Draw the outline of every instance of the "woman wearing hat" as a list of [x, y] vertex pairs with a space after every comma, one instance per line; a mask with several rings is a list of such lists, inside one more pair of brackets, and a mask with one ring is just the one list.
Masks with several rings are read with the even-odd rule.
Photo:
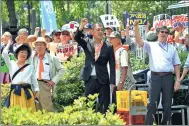
[[11, 44], [10, 40], [9, 42], [3, 51], [3, 55], [6, 63], [9, 69], [10, 76], [12, 80], [10, 93], [9, 97], [10, 96], [6, 101], [6, 106], [8, 107], [12, 107], [17, 105], [21, 107], [22, 108], [31, 108], [33, 112], [36, 111], [35, 102], [34, 98], [36, 98], [36, 101], [39, 97], [39, 89], [37, 80], [33, 65], [26, 64], [26, 60], [31, 56], [31, 49], [29, 45], [25, 43], [26, 44], [23, 44], [15, 50], [15, 57], [17, 60], [18, 61], [10, 60], [9, 57], [8, 50]]

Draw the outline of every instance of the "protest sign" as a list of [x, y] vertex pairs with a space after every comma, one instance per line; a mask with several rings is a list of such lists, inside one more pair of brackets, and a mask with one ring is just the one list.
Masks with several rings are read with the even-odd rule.
[[105, 15], [101, 15], [100, 17], [103, 24], [105, 28], [110, 27], [120, 27], [119, 21], [117, 19], [114, 15], [106, 14]]
[[129, 23], [129, 18], [130, 16], [128, 12], [125, 12], [124, 15], [124, 27], [125, 29], [127, 25], [128, 27]]
[[[4, 57], [1, 57], [1, 62], [0, 66], [1, 64], [0, 69], [1, 67], [0, 72], [4, 73], [8, 73], [8, 68], [5, 62]], [[10, 54], [9, 56], [10, 60], [16, 60], [13, 54]]]
[[176, 15], [172, 16], [172, 18], [171, 23], [173, 28], [175, 28], [179, 26], [186, 27], [188, 27], [188, 17], [184, 15]]
[[139, 21], [139, 25], [146, 25], [147, 23], [147, 17], [146, 13], [140, 12], [135, 12], [133, 13], [129, 13], [129, 25], [133, 25], [135, 20], [138, 20]]
[[181, 26], [185, 28], [188, 27], [188, 20], [187, 16], [182, 14], [180, 15], [173, 15], [171, 20], [171, 17], [169, 15], [165, 14], [162, 14], [154, 16], [153, 23], [153, 27], [156, 28], [162, 26], [172, 27], [175, 28], [179, 26]]
[[72, 32], [75, 32], [79, 26], [79, 23], [75, 21], [71, 21], [70, 23], [69, 21], [70, 29]]
[[68, 58], [74, 55], [77, 55], [77, 44], [59, 44], [58, 46], [57, 44], [56, 51], [56, 55], [59, 59], [61, 62], [67, 61]]

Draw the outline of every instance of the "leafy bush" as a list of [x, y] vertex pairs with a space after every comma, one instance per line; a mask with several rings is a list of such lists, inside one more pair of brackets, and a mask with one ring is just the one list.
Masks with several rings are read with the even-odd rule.
[[[138, 58], [135, 57], [133, 53], [130, 53], [130, 59], [132, 70], [133, 71], [142, 70], [148, 68], [149, 68], [149, 62], [147, 61], [146, 60], [144, 64], [144, 61], [142, 59]], [[148, 58], [147, 56], [145, 60], [149, 59]]]
[[1, 84], [1, 105], [3, 108], [5, 101], [6, 97], [9, 95], [10, 89], [10, 85], [8, 84]]
[[80, 80], [80, 71], [84, 63], [84, 54], [83, 54], [79, 56], [81, 57], [74, 57], [68, 62], [64, 64], [64, 69], [65, 71], [63, 77], [59, 83], [57, 84], [56, 89], [56, 95], [55, 95], [53, 100], [54, 106], [57, 111], [63, 111], [63, 107], [69, 105], [73, 103], [74, 99], [77, 99], [78, 97], [83, 95], [84, 91], [84, 82]]
[[65, 107], [63, 112], [57, 113], [42, 111], [40, 111], [32, 113], [30, 109], [22, 109], [18, 107], [11, 108], [7, 109], [8, 108], [2, 108], [2, 120], [1, 124], [10, 125], [59, 125], [108, 125], [124, 125], [124, 123], [122, 119], [120, 119], [119, 115], [115, 114], [116, 115], [111, 114], [113, 113], [112, 111], [108, 111], [105, 115], [98, 112], [99, 113], [94, 112], [93, 108], [97, 95], [92, 95], [88, 97], [89, 101], [89, 102], [86, 103], [86, 97], [81, 97], [78, 99], [74, 100], [74, 101], [73, 105]]
[[188, 54], [188, 52], [178, 51], [178, 54], [181, 62], [180, 69], [181, 73], [182, 73], [184, 65], [186, 61]]

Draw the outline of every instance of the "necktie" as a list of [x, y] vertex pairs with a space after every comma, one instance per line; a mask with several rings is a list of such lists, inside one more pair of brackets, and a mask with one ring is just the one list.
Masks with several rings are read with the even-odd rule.
[[44, 72], [44, 67], [42, 59], [43, 61], [43, 57], [39, 57], [39, 71], [38, 75], [39, 73], [38, 78], [40, 81], [42, 78], [42, 72]]
[[103, 45], [103, 42], [99, 43], [101, 44], [95, 45], [95, 62], [98, 58], [98, 54], [101, 49]]

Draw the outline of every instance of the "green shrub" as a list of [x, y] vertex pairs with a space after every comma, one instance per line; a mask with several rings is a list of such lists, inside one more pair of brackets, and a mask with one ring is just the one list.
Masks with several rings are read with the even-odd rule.
[[78, 99], [74, 100], [74, 101], [73, 105], [67, 106], [64, 108], [64, 112], [57, 113], [42, 111], [43, 112], [40, 111], [32, 113], [30, 109], [22, 109], [16, 106], [17, 107], [6, 109], [8, 108], [2, 108], [2, 120], [1, 124], [8, 125], [124, 125], [124, 123], [122, 119], [116, 114], [114, 115], [112, 114], [113, 112], [109, 110], [106, 114], [107, 115], [104, 115], [98, 112], [96, 114], [92, 108], [94, 105], [95, 100], [97, 97], [97, 95], [92, 95], [87, 98], [91, 99], [86, 104], [86, 97], [81, 97]]
[[178, 51], [178, 54], [181, 62], [180, 69], [181, 74], [182, 73], [184, 65], [186, 61], [188, 54], [188, 52]]
[[147, 61], [146, 60], [148, 60], [148, 57], [146, 57], [145, 62], [144, 64], [144, 61], [142, 59], [138, 58], [135, 57], [133, 53], [130, 53], [130, 59], [132, 70], [133, 71], [142, 70], [148, 68], [149, 68], [149, 62]]
[[1, 84], [1, 91], [0, 89], [1, 93], [1, 105], [3, 108], [5, 101], [5, 100], [9, 94], [10, 90], [10, 85], [8, 84]]
[[84, 63], [84, 54], [83, 54], [79, 56], [81, 57], [74, 57], [68, 62], [64, 64], [64, 69], [65, 71], [63, 76], [60, 82], [57, 84], [56, 89], [56, 95], [55, 95], [53, 100], [54, 106], [57, 111], [63, 111], [63, 107], [69, 105], [71, 105], [73, 102], [75, 98], [76, 100], [79, 96], [83, 96], [84, 90], [84, 82], [80, 80], [80, 71]]

